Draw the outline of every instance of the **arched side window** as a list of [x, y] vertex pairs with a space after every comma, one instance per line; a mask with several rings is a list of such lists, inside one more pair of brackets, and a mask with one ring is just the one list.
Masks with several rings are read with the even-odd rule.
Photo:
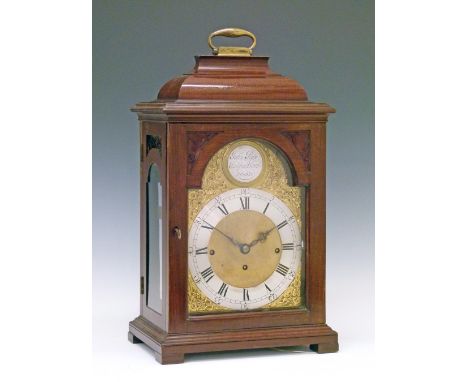
[[146, 185], [147, 205], [146, 217], [147, 223], [147, 249], [147, 306], [158, 313], [162, 312], [162, 244], [163, 229], [162, 214], [162, 203], [163, 199], [162, 190], [161, 177], [157, 164], [152, 164], [150, 168]]

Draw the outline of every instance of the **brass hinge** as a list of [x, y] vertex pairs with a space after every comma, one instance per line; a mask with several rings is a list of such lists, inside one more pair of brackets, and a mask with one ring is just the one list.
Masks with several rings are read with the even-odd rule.
[[142, 294], [143, 296], [144, 292], [144, 277], [142, 277], [144, 276], [140, 277], [140, 294]]

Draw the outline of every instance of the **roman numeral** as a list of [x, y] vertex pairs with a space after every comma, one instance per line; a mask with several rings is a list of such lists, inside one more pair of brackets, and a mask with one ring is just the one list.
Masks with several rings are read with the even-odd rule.
[[211, 267], [208, 268], [201, 272], [202, 277], [208, 282], [213, 278], [213, 271]]
[[250, 297], [249, 299], [249, 293], [247, 289], [243, 289], [243, 300], [245, 301], [249, 301]]
[[266, 289], [270, 292], [271, 292], [271, 290], [267, 284], [264, 284]]
[[240, 199], [242, 207], [242, 209], [249, 209], [249, 203], [250, 197], [246, 197], [248, 196], [244, 197], [241, 197]]
[[214, 228], [212, 225], [204, 220], [202, 221], [206, 224], [201, 226], [203, 228], [205, 228], [211, 230], [215, 229]]
[[282, 276], [286, 276], [286, 275], [289, 270], [290, 269], [286, 266], [280, 263], [277, 267], [276, 272], [280, 273]]
[[206, 253], [208, 253], [208, 249], [209, 248], [206, 247], [202, 248], [196, 249], [196, 255], [208, 254]]
[[293, 250], [294, 248], [294, 244], [292, 243], [285, 243], [283, 244], [282, 245], [282, 250]]
[[285, 226], [287, 225], [287, 221], [285, 219], [284, 221], [280, 223], [277, 225], [277, 229], [279, 230]]
[[223, 204], [222, 204], [218, 206], [218, 208], [224, 215], [228, 215], [229, 213], [225, 205]]
[[263, 214], [265, 214], [270, 204], [269, 201], [263, 211]]
[[225, 297], [229, 287], [228, 286], [227, 284], [223, 283], [222, 284], [218, 291], [218, 294], [224, 297]]

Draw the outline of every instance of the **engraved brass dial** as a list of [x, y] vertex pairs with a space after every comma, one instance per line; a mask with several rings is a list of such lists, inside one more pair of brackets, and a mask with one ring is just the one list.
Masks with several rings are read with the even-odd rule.
[[302, 253], [302, 240], [300, 230], [295, 217], [287, 206], [272, 194], [255, 188], [237, 188], [218, 195], [205, 205], [196, 218], [189, 233], [189, 267], [192, 278], [204, 295], [216, 304], [228, 308], [240, 310], [255, 309], [263, 306], [277, 299], [288, 287], [296, 276]]

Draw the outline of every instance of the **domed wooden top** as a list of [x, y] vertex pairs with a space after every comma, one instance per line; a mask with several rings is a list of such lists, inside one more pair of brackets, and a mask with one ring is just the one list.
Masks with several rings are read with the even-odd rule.
[[[130, 110], [137, 112], [140, 120], [152, 120], [192, 122], [200, 121], [247, 122], [266, 120], [271, 121], [326, 121], [329, 113], [336, 111], [327, 104], [308, 101], [307, 93], [301, 85], [294, 80], [271, 71], [268, 62], [269, 58], [252, 56], [252, 50], [256, 44], [256, 38], [253, 33], [239, 28], [225, 28], [209, 34], [208, 43], [213, 52], [214, 56], [195, 56], [195, 66], [191, 73], [174, 78], [163, 85], [156, 100], [138, 103]], [[215, 46], [212, 39], [219, 36], [234, 38], [247, 35], [252, 41], [251, 47], [227, 46]]]
[[219, 56], [197, 56], [195, 66], [192, 72], [170, 80], [159, 90], [158, 101], [191, 100], [248, 101], [307, 101], [307, 95], [304, 89], [298, 82], [271, 71], [268, 64], [268, 57], [241, 57]]

